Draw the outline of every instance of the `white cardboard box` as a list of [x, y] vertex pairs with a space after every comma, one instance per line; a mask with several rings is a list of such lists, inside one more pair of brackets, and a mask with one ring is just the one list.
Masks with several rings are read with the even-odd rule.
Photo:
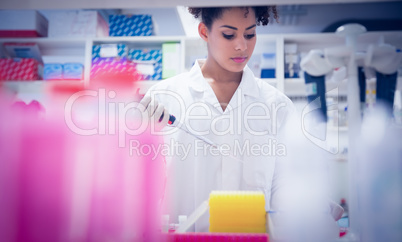
[[91, 10], [72, 10], [70, 11], [58, 11], [54, 12], [49, 15], [49, 37], [101, 37], [108, 36], [109, 30], [107, 23], [97, 11]]
[[38, 11], [32, 10], [0, 10], [0, 37], [46, 37], [48, 34], [48, 20], [42, 15]]

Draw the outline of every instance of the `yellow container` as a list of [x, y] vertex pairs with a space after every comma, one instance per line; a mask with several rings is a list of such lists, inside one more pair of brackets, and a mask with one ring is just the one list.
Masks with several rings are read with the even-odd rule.
[[210, 193], [209, 203], [210, 223], [209, 232], [228, 232], [251, 233], [266, 233], [266, 219], [265, 202], [264, 193], [257, 191], [214, 191]]

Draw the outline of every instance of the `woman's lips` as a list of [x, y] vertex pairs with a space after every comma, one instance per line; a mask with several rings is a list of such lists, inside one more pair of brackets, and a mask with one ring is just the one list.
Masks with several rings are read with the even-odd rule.
[[231, 59], [237, 63], [242, 63], [243, 62], [248, 58], [244, 57], [236, 57]]

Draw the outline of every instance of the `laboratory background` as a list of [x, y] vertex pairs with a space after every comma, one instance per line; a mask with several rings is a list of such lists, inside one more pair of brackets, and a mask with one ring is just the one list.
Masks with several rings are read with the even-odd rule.
[[[402, 1], [383, 0], [247, 0], [215, 1], [175, 0], [171, 1], [155, 0], [146, 1], [130, 0], [101, 1], [97, 0], [1, 0], [0, 9], [0, 241], [291, 241], [402, 241]], [[198, 33], [198, 20], [188, 13], [188, 7], [255, 6], [277, 5], [278, 21], [273, 20], [266, 26], [256, 26], [257, 40], [254, 51], [247, 64], [254, 75], [286, 95], [294, 103], [297, 120], [296, 129], [288, 134], [289, 162], [294, 186], [290, 189], [287, 203], [293, 203], [289, 211], [265, 211], [264, 195], [258, 191], [212, 191], [208, 200], [191, 213], [173, 217], [160, 209], [166, 182], [166, 156], [175, 151], [164, 146], [162, 138], [146, 129], [139, 133], [138, 114], [130, 103], [138, 103], [152, 86], [168, 78], [190, 71], [196, 60], [207, 58], [207, 46]], [[209, 214], [209, 232], [193, 232], [191, 228], [203, 214]], [[324, 197], [337, 209], [324, 210], [318, 201]], [[184, 192], [178, 196], [185, 200], [188, 195]], [[328, 213], [337, 219], [328, 222]], [[270, 145], [269, 154], [278, 148]], [[202, 142], [214, 142], [200, 138]]]

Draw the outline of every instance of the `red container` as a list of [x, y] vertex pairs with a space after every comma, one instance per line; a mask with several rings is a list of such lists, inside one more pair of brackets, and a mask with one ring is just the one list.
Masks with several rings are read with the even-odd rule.
[[43, 64], [32, 58], [15, 58], [13, 59], [0, 59], [0, 80], [6, 80], [4, 81], [13, 80], [20, 80], [24, 81], [33, 80], [42, 80]]

